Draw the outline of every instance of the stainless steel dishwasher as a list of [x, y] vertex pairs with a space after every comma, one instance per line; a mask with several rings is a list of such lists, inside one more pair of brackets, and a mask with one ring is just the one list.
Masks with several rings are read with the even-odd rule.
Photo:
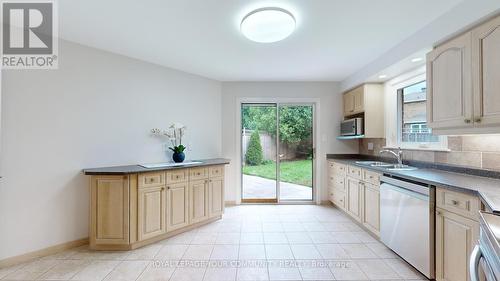
[[435, 238], [434, 230], [435, 200], [435, 189], [430, 186], [399, 178], [383, 176], [381, 177], [380, 198], [380, 234], [382, 242], [428, 278], [432, 280], [435, 276], [434, 242]]

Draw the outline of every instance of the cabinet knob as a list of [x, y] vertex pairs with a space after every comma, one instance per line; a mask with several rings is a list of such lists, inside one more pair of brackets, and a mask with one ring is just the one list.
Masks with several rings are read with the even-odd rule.
[[454, 205], [458, 205], [459, 202], [457, 200], [453, 200], [450, 202]]
[[464, 122], [468, 124], [469, 123], [471, 123], [471, 120], [469, 119], [465, 119]]
[[167, 188], [168, 191], [170, 188], [170, 186], [165, 187]]
[[476, 117], [474, 121], [474, 122], [479, 123], [482, 121], [481, 117]]
[[162, 187], [161, 189], [162, 191], [165, 190], [165, 187]]

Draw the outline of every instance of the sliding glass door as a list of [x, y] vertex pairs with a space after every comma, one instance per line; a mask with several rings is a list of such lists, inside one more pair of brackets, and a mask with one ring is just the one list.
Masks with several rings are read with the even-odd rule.
[[296, 104], [258, 103], [248, 104], [244, 103], [241, 107], [241, 137], [242, 157], [241, 161], [242, 181], [242, 202], [251, 203], [272, 203], [292, 201], [313, 201], [313, 189], [314, 125], [314, 108], [312, 104]]

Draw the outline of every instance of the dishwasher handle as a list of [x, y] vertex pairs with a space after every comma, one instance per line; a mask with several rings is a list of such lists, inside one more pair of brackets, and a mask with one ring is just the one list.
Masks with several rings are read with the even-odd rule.
[[430, 195], [430, 189], [428, 185], [426, 185], [422, 184], [422, 185], [411, 182], [406, 181], [389, 177], [385, 176], [380, 177], [381, 184], [386, 183], [390, 185], [398, 188], [405, 189], [411, 192], [417, 193], [424, 196], [429, 197]]

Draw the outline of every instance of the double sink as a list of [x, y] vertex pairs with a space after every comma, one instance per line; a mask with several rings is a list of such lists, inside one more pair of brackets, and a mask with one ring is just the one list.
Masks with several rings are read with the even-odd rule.
[[381, 168], [383, 169], [395, 171], [404, 171], [415, 170], [418, 168], [402, 164], [394, 164], [385, 162], [375, 161], [357, 161], [354, 163], [366, 166]]

